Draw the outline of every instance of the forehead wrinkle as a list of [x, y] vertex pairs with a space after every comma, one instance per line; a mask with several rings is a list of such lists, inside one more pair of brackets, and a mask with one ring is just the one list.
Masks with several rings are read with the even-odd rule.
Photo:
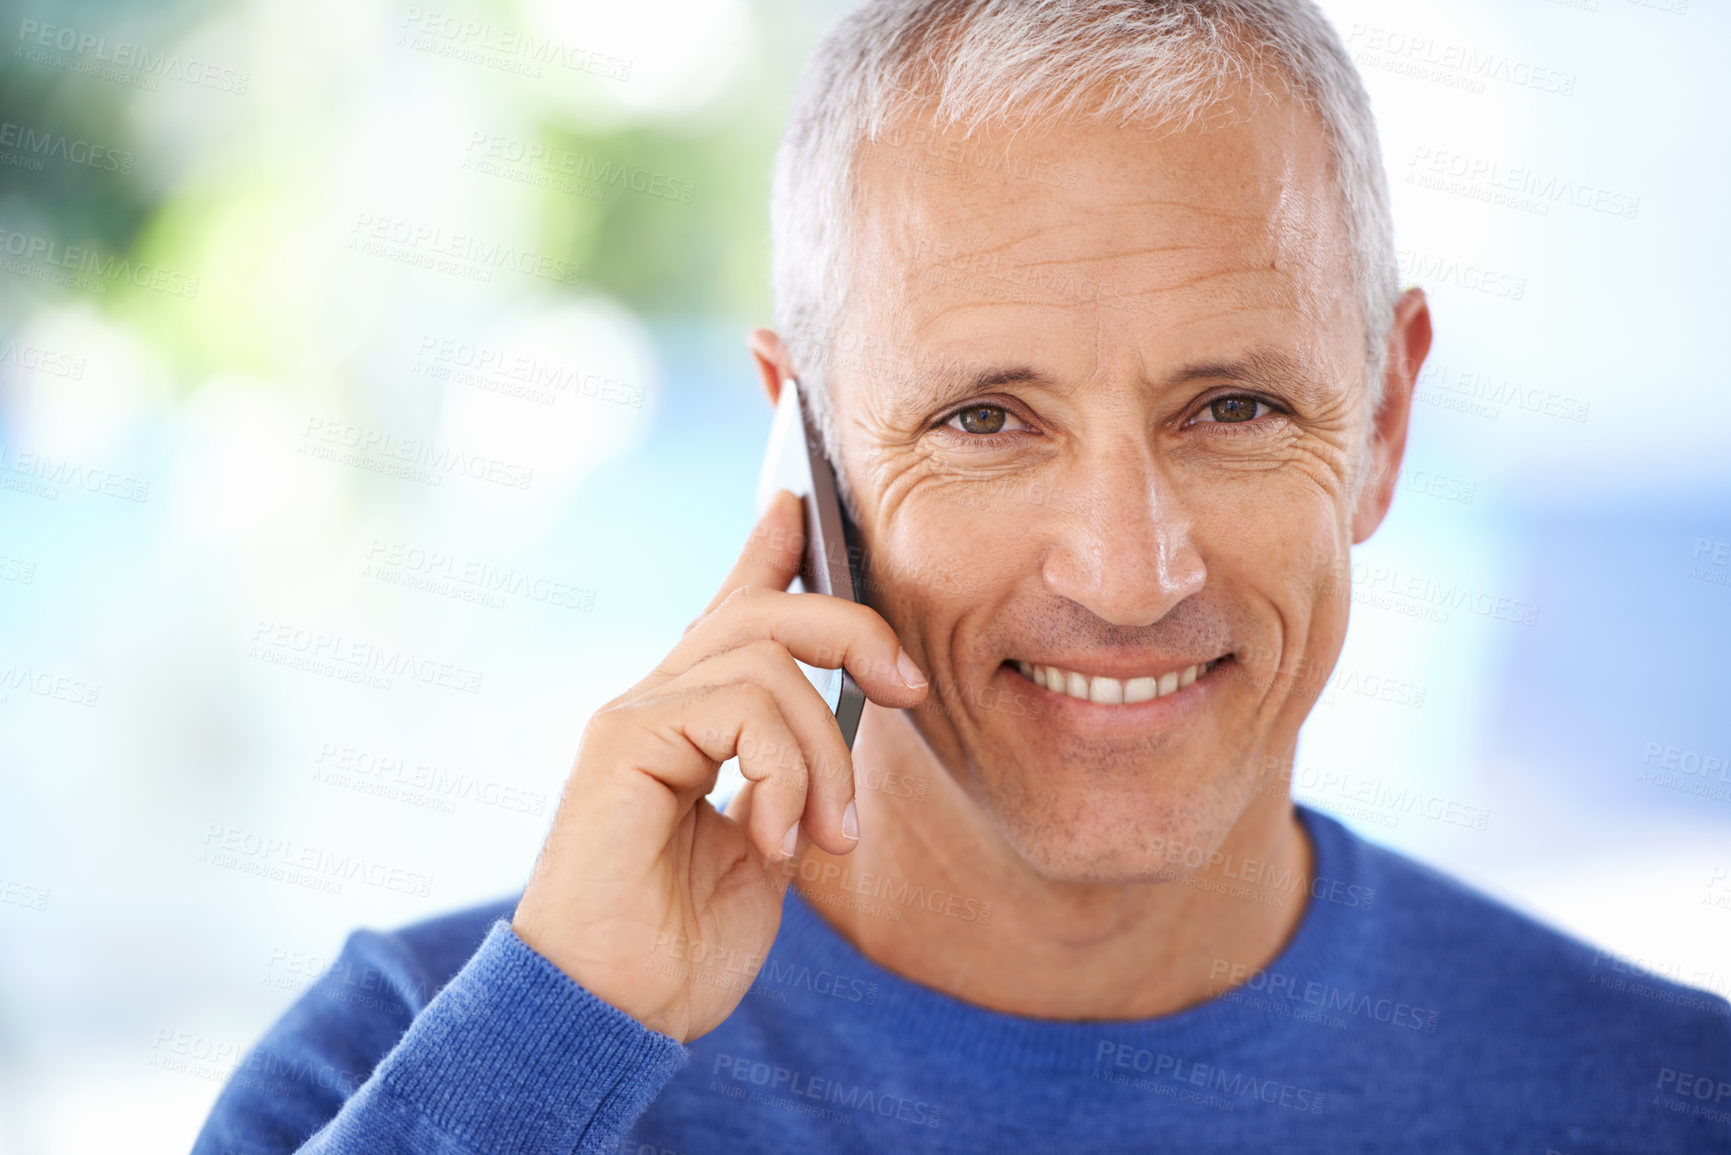
[[[1041, 237], [1046, 234], [1079, 228], [1081, 223], [1068, 221], [1047, 221], [1034, 224], [1025, 231], [1004, 237], [993, 244], [983, 246], [960, 243], [952, 250], [948, 250], [948, 254], [956, 259], [986, 255], [1002, 254]], [[999, 220], [994, 215], [983, 211], [975, 211], [947, 222], [940, 222], [940, 227], [953, 230], [962, 222], [985, 220]], [[913, 244], [914, 256], [919, 256], [920, 240], [916, 239]]]

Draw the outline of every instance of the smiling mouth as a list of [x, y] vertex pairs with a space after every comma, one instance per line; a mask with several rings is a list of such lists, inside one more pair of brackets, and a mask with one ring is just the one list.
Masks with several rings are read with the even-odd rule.
[[1178, 692], [1215, 669], [1220, 663], [1229, 659], [1230, 655], [1160, 674], [1123, 679], [1099, 675], [1090, 675], [1054, 666], [1040, 665], [1018, 660], [1010, 662], [1024, 677], [1050, 692], [1098, 704], [1129, 705], [1153, 700]]

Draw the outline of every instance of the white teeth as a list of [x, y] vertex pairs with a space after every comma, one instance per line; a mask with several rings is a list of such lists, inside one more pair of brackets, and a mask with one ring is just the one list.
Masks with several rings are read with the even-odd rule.
[[1137, 677], [1126, 682], [1124, 700], [1128, 704], [1151, 700], [1158, 696], [1158, 679], [1154, 677]]
[[1103, 676], [1089, 676], [1051, 666], [1040, 666], [1017, 660], [1016, 666], [1024, 676], [1042, 687], [1068, 696], [1101, 704], [1133, 704], [1168, 695], [1190, 685], [1214, 666], [1213, 662], [1192, 665], [1181, 671], [1169, 671], [1159, 676], [1145, 676], [1124, 680]]

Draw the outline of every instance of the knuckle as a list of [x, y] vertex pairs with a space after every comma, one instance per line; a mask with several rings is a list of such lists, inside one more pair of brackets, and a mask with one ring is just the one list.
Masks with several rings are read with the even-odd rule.
[[881, 643], [898, 647], [899, 641], [893, 629], [885, 618], [873, 607], [850, 602], [853, 613], [855, 631], [875, 643]]
[[743, 699], [745, 708], [755, 713], [778, 713], [778, 704], [776, 696], [770, 688], [758, 682], [747, 681], [736, 684], [738, 694]]
[[802, 756], [797, 743], [785, 730], [776, 728], [749, 728], [742, 732], [737, 744], [737, 752], [741, 760], [742, 770], [750, 769], [752, 778], [786, 788], [802, 783], [805, 775]]
[[713, 613], [726, 612], [730, 614], [739, 614], [748, 601], [753, 601], [759, 591], [757, 587], [743, 585], [729, 592]]
[[809, 771], [811, 779], [819, 785], [825, 796], [848, 798], [853, 797], [853, 768], [850, 754], [845, 745], [840, 743], [838, 735], [838, 741], [832, 745], [826, 743], [826, 748], [820, 751]]
[[743, 647], [745, 652], [754, 661], [779, 666], [792, 661], [792, 656], [784, 644], [772, 638], [757, 638]]
[[592, 713], [584, 725], [581, 736], [581, 741], [586, 744], [604, 737], [611, 732], [628, 706], [623, 698], [616, 698], [600, 707]]

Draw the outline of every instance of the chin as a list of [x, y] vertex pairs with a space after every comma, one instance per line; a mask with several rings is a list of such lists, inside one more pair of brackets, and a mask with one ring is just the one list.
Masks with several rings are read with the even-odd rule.
[[1070, 790], [1032, 806], [1015, 805], [992, 790], [981, 800], [996, 819], [1000, 832], [1034, 870], [1050, 881], [1116, 885], [1170, 881], [1203, 867], [1229, 834], [1239, 815], [1238, 809], [1224, 804], [1215, 791], [1205, 788], [1180, 794], [1167, 790]]

